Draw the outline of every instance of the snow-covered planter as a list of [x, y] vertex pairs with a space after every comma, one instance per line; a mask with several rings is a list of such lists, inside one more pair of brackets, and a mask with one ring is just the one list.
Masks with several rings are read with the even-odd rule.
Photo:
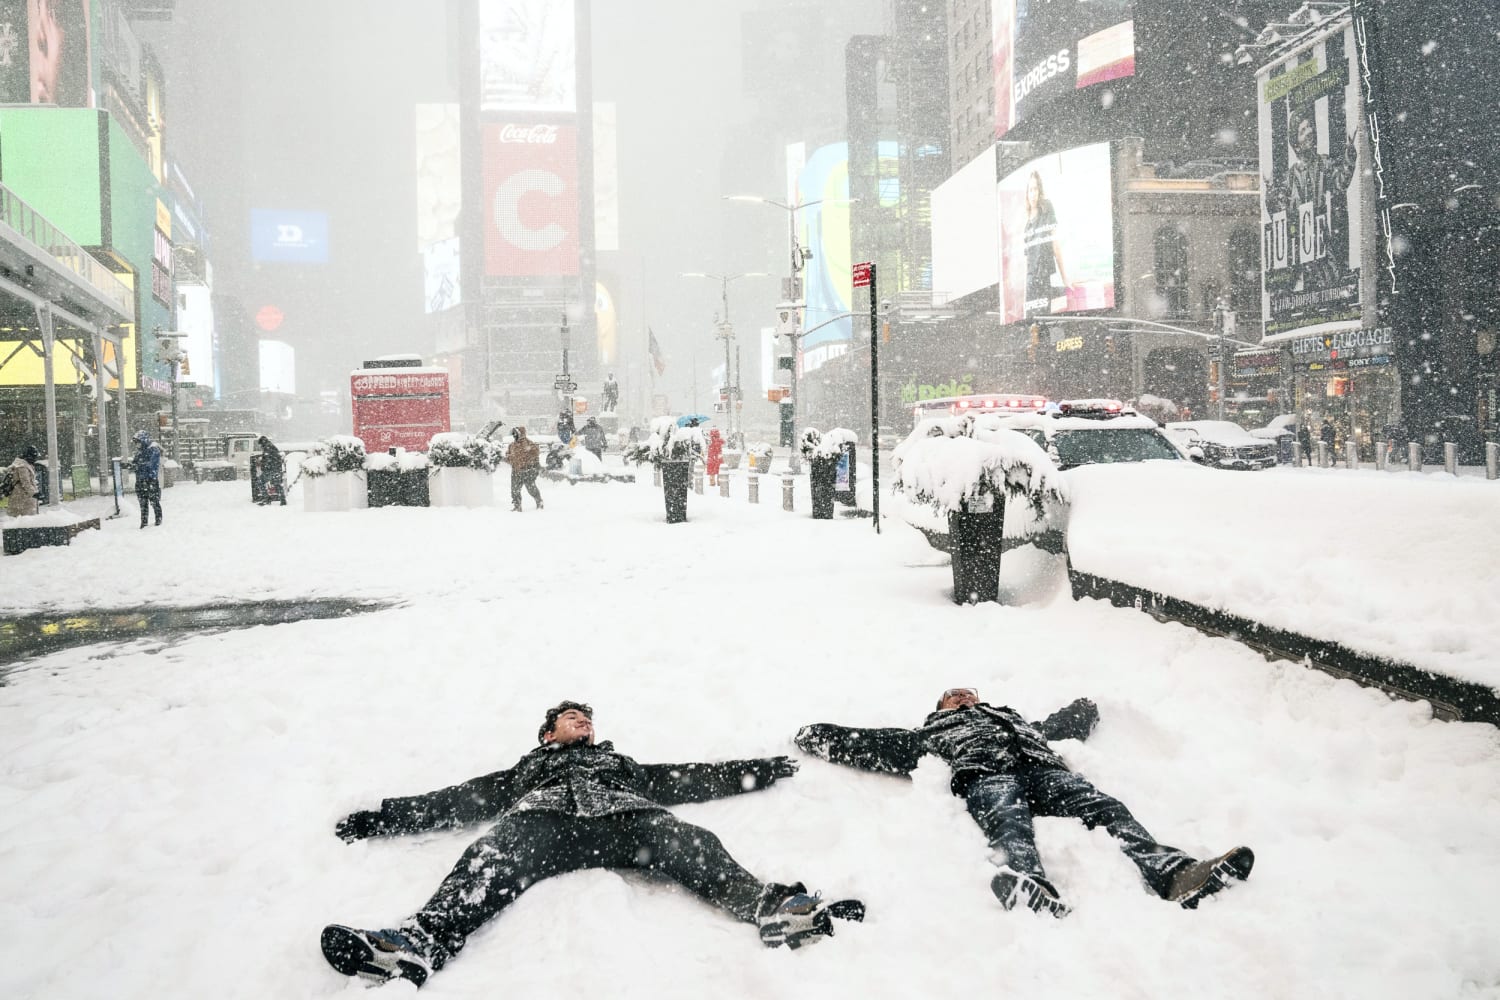
[[846, 444], [857, 444], [858, 438], [854, 431], [845, 428], [837, 427], [822, 434], [814, 428], [805, 429], [799, 441], [799, 449], [804, 459], [811, 461], [817, 459], [837, 459], [841, 454]]
[[769, 474], [773, 451], [772, 446], [764, 441], [757, 441], [748, 444], [746, 450], [749, 461], [748, 466], [750, 470], [760, 474]]
[[383, 452], [368, 454], [363, 462], [369, 507], [392, 506], [426, 507], [430, 505], [427, 475], [428, 457], [420, 452], [411, 452], [397, 447], [394, 454]]
[[1034, 539], [1051, 532], [1065, 533], [1070, 503], [1066, 482], [1043, 450], [1026, 435], [1004, 428], [998, 418], [965, 416], [922, 420], [893, 454], [898, 515], [923, 532], [936, 547], [944, 548], [948, 527], [949, 513], [979, 513], [995, 509], [997, 499], [1005, 504], [1004, 538], [1016, 540]]
[[452, 432], [433, 436], [429, 445], [428, 457], [432, 467], [429, 488], [432, 506], [486, 507], [494, 505], [493, 474], [501, 457], [499, 446], [478, 435]]
[[301, 475], [305, 510], [312, 512], [343, 511], [366, 508], [368, 504], [366, 481], [363, 469], [366, 456], [363, 443], [360, 439], [352, 436], [337, 435], [325, 439], [322, 453], [308, 457], [302, 462]]
[[690, 461], [706, 453], [706, 441], [701, 427], [680, 427], [673, 416], [654, 417], [650, 425], [650, 432], [645, 442], [628, 452], [625, 459], [637, 463], [650, 462], [656, 465], [670, 461]]

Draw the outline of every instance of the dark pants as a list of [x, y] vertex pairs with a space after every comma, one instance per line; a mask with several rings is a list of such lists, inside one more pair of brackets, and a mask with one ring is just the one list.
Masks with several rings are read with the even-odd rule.
[[136, 482], [136, 493], [140, 508], [140, 521], [142, 528], [148, 524], [148, 509], [154, 509], [155, 523], [159, 526], [162, 522], [161, 491], [159, 480], [138, 478]]
[[1102, 825], [1118, 842], [1123, 852], [1134, 862], [1148, 886], [1164, 897], [1176, 870], [1194, 860], [1179, 849], [1159, 844], [1121, 802], [1097, 790], [1088, 780], [1075, 773], [1057, 768], [1034, 768], [1011, 774], [984, 776], [970, 783], [965, 797], [968, 810], [1004, 863], [1020, 873], [1046, 876], [1035, 845], [1033, 815], [1079, 818], [1091, 829]]
[[433, 939], [433, 967], [438, 968], [462, 948], [467, 938], [537, 881], [562, 873], [592, 868], [641, 870], [660, 873], [744, 921], [753, 922], [765, 884], [740, 867], [712, 832], [681, 821], [667, 812], [642, 811], [587, 818], [535, 810], [506, 817], [467, 850], [428, 902], [413, 916], [416, 923]]
[[524, 487], [539, 507], [542, 502], [542, 497], [536, 484], [539, 471], [536, 467], [518, 470], [513, 469], [511, 475], [511, 498], [514, 507], [519, 508], [521, 504], [521, 491]]

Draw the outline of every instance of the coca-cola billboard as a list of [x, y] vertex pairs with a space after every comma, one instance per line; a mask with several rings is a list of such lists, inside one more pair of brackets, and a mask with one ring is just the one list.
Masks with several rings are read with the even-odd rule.
[[580, 274], [579, 245], [580, 194], [578, 181], [577, 128], [571, 125], [502, 123], [494, 122], [484, 125], [484, 232], [485, 274], [503, 277], [544, 276], [570, 276]]

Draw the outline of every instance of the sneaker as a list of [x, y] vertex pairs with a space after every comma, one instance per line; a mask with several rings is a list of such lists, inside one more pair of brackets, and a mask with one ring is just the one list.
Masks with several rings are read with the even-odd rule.
[[1235, 882], [1247, 880], [1254, 863], [1254, 853], [1247, 847], [1237, 847], [1221, 856], [1183, 866], [1174, 875], [1166, 896], [1168, 900], [1179, 903], [1183, 908], [1194, 909], [1203, 898], [1233, 886]]
[[819, 893], [809, 895], [801, 882], [786, 886], [773, 883], [767, 887], [757, 920], [762, 942], [768, 947], [778, 947], [784, 943], [793, 950], [833, 935], [832, 918], [862, 922], [865, 912], [863, 902], [856, 900], [824, 901]]
[[1057, 918], [1062, 918], [1070, 912], [1070, 908], [1062, 903], [1055, 887], [1044, 876], [1019, 873], [1007, 867], [1003, 867], [991, 880], [991, 889], [1005, 910], [1013, 910], [1019, 902], [1035, 913], [1048, 913]]
[[321, 946], [325, 958], [334, 969], [347, 976], [357, 976], [378, 983], [405, 978], [420, 987], [432, 973], [432, 963], [403, 932], [395, 930], [363, 930], [340, 925], [329, 925], [322, 931]]

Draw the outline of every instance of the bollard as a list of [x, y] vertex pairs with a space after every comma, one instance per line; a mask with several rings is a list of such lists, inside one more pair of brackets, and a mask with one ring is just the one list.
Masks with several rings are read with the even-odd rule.
[[693, 488], [695, 493], [701, 496], [704, 492], [704, 473], [701, 467], [695, 465], [693, 471]]
[[653, 486], [658, 488], [662, 487], [663, 482], [661, 469], [659, 465], [653, 465]]
[[1486, 478], [1490, 480], [1500, 479], [1500, 443], [1488, 442], [1486, 446]]
[[794, 512], [794, 483], [795, 481], [791, 475], [783, 477], [782, 481], [783, 489], [783, 510], [789, 512]]
[[1359, 456], [1357, 443], [1352, 441], [1347, 441], [1345, 447], [1346, 457], [1346, 466], [1348, 469], [1355, 470], [1359, 468]]
[[718, 476], [718, 483], [720, 496], [726, 498], [730, 497], [730, 479], [728, 471], [721, 471]]
[[1444, 468], [1447, 473], [1456, 476], [1458, 473], [1457, 462], [1457, 445], [1453, 442], [1444, 442]]
[[1388, 467], [1388, 445], [1384, 442], [1377, 442], [1375, 450], [1375, 462], [1377, 471], [1385, 471]]
[[1322, 468], [1328, 468], [1330, 461], [1329, 449], [1327, 443], [1320, 440], [1317, 444], [1317, 467]]
[[1422, 469], [1421, 444], [1414, 441], [1408, 443], [1408, 466], [1410, 471], [1420, 472]]
[[752, 504], [758, 504], [759, 500], [759, 481], [760, 477], [755, 471], [748, 474], [747, 482], [748, 486], [748, 502]]

